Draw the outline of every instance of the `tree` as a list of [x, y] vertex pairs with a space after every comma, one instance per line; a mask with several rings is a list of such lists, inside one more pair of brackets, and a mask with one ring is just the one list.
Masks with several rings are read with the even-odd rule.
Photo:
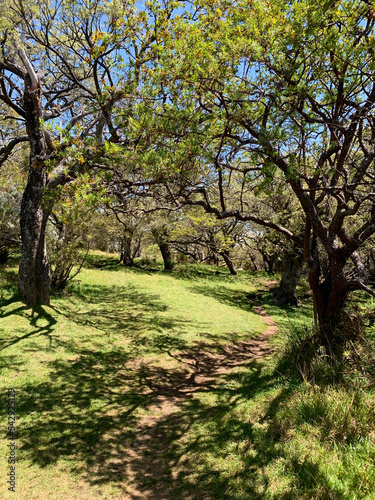
[[164, 271], [172, 271], [174, 267], [173, 255], [170, 246], [168, 242], [168, 234], [166, 226], [160, 226], [158, 227], [154, 227], [152, 231], [154, 239], [160, 250], [163, 259], [164, 267]]
[[[160, 63], [168, 78], [168, 90], [162, 89], [171, 99], [165, 103], [165, 115], [171, 119], [174, 113], [181, 121], [181, 106], [189, 110], [189, 132], [185, 141], [185, 149], [199, 146], [193, 168], [194, 182], [185, 182], [184, 194], [180, 183], [173, 193], [173, 203], [182, 194], [183, 203], [200, 206], [220, 219], [234, 217], [241, 221], [250, 221], [278, 232], [303, 250], [304, 259], [309, 268], [309, 279], [322, 342], [340, 341], [339, 323], [350, 291], [363, 290], [375, 296], [375, 291], [369, 286], [365, 268], [357, 252], [375, 232], [374, 160], [375, 154], [375, 124], [373, 118], [375, 100], [374, 67], [374, 17], [367, 3], [361, 0], [334, 2], [306, 0], [292, 5], [285, 1], [267, 2], [261, 0], [257, 2], [240, 1], [230, 5], [202, 5], [201, 15], [187, 22], [178, 20], [173, 23], [166, 45], [173, 43], [174, 58], [172, 64], [167, 46]], [[275, 178], [281, 178], [293, 193], [303, 225], [302, 231], [295, 231], [288, 221], [284, 224], [263, 218], [259, 213], [249, 211], [243, 193], [252, 190], [268, 190], [272, 196], [276, 193]], [[237, 196], [226, 196], [228, 178], [237, 183]], [[354, 262], [355, 272], [348, 272], [350, 262]], [[214, 188], [219, 195], [219, 204], [213, 194]], [[181, 153], [175, 149], [176, 156], [181, 163]], [[176, 117], [175, 130], [181, 130]]]
[[[219, 255], [222, 257], [229, 270], [232, 275], [237, 275], [237, 271], [236, 266], [231, 255], [243, 230], [242, 225], [235, 220], [227, 220], [219, 221], [214, 217], [205, 213], [201, 207], [192, 207], [186, 206], [176, 214], [170, 238], [170, 244], [177, 250], [191, 256], [197, 260], [203, 261], [216, 256], [219, 262]], [[202, 250], [210, 252], [204, 258]], [[196, 251], [198, 246], [201, 251]]]
[[80, 272], [85, 261], [93, 239], [93, 229], [98, 216], [97, 211], [103, 201], [103, 191], [99, 178], [94, 185], [92, 178], [88, 184], [86, 176], [80, 176], [74, 181], [65, 186], [62, 190], [62, 195], [59, 200], [55, 200], [54, 208], [51, 212], [47, 234], [48, 247], [51, 267], [51, 276], [50, 291], [54, 293], [61, 293], [72, 279]]
[[135, 258], [139, 252], [141, 248], [142, 236], [142, 231], [139, 231], [136, 222], [128, 218], [126, 222], [122, 222], [123, 226], [123, 234], [120, 245], [120, 263], [124, 264], [129, 267], [133, 266]]
[[[0, 98], [19, 123], [19, 130], [24, 129], [24, 134], [9, 139], [7, 144], [3, 147], [3, 161], [20, 142], [28, 142], [30, 150], [28, 179], [21, 203], [20, 220], [22, 247], [22, 254], [19, 275], [19, 291], [21, 299], [28, 305], [33, 305], [38, 302], [49, 304], [50, 271], [46, 253], [45, 236], [47, 221], [52, 207], [42, 203], [47, 186], [59, 184], [57, 171], [54, 179], [51, 183], [48, 171], [49, 161], [56, 156], [56, 149], [53, 138], [43, 124], [60, 116], [65, 118], [67, 129], [72, 128], [78, 115], [77, 107], [74, 102], [82, 102], [80, 96], [74, 92], [77, 88], [61, 69], [53, 60], [53, 53], [58, 51], [52, 47], [50, 52], [44, 50], [45, 46], [39, 42], [38, 37], [42, 37], [46, 40], [56, 36], [56, 32], [51, 32], [52, 26], [61, 32], [62, 20], [52, 22], [57, 15], [57, 7], [49, 6], [47, 2], [40, 5], [41, 16], [38, 21], [34, 16], [36, 5], [17, 2], [7, 6], [9, 15], [8, 23], [2, 23], [1, 36], [0, 82], [1, 86]], [[79, 72], [75, 78], [87, 79], [85, 73]], [[60, 60], [67, 55], [67, 50], [60, 50]], [[63, 165], [59, 163], [56, 168], [62, 173]], [[69, 67], [69, 56], [65, 66]], [[78, 40], [72, 41], [73, 48]], [[33, 44], [27, 45], [30, 40]]]
[[0, 35], [2, 52], [0, 58], [0, 100], [18, 125], [0, 150], [0, 165], [4, 162], [14, 148], [26, 141], [30, 149], [29, 172], [21, 206], [20, 220], [22, 244], [22, 254], [19, 275], [19, 293], [26, 305], [49, 304], [50, 273], [45, 244], [46, 225], [53, 206], [54, 191], [69, 182], [82, 172], [115, 168], [116, 160], [125, 149], [131, 150], [137, 142], [130, 120], [137, 97], [138, 86], [142, 85], [142, 66], [150, 57], [146, 52], [156, 39], [155, 33], [161, 31], [177, 2], [167, 2], [162, 9], [151, 4], [138, 12], [132, 1], [107, 3], [99, 0], [77, 0], [74, 4], [69, 0], [54, 3], [17, 0], [9, 3], [2, 0], [1, 5], [8, 18], [1, 18]]
[[[289, 6], [281, 3], [273, 5], [263, 25], [268, 31], [266, 51], [259, 31], [251, 30], [261, 55], [255, 58], [247, 51], [242, 52], [249, 64], [265, 73], [254, 86], [254, 79], [246, 78], [246, 85], [260, 100], [261, 104], [254, 107], [258, 117], [236, 116], [243, 131], [254, 143], [250, 150], [258, 149], [267, 168], [277, 168], [290, 186], [304, 213], [305, 223], [303, 239], [305, 260], [309, 267], [309, 280], [313, 295], [321, 333], [331, 339], [340, 320], [340, 316], [348, 295], [352, 290], [361, 289], [375, 295], [374, 291], [368, 286], [366, 272], [357, 251], [375, 231], [375, 199], [372, 192], [374, 164], [374, 125], [372, 114], [374, 108], [375, 88], [371, 75], [374, 69], [372, 36], [374, 21], [365, 2], [300, 2], [290, 14]], [[355, 265], [356, 275], [346, 273], [347, 263], [351, 260]], [[327, 266], [324, 274], [321, 263], [326, 256]], [[271, 28], [273, 24], [279, 24], [275, 31]], [[364, 220], [358, 215], [368, 213]], [[268, 8], [263, 4], [263, 14]], [[353, 224], [353, 215], [357, 222]]]

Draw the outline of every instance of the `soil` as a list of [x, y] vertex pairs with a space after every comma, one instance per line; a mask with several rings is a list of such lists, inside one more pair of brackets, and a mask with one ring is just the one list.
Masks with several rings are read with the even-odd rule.
[[151, 370], [149, 366], [145, 366], [145, 376], [148, 381], [149, 392], [154, 402], [147, 408], [147, 414], [140, 417], [136, 427], [134, 440], [125, 440], [122, 444], [126, 455], [120, 458], [117, 464], [111, 464], [120, 480], [125, 477], [124, 492], [121, 496], [112, 498], [126, 500], [214, 500], [208, 492], [196, 491], [190, 494], [185, 490], [182, 497], [179, 488], [179, 474], [181, 467], [178, 462], [172, 463], [171, 456], [172, 441], [170, 436], [183, 435], [185, 429], [190, 425], [185, 414], [181, 410], [188, 399], [193, 398], [195, 393], [207, 391], [215, 387], [215, 378], [229, 372], [236, 367], [244, 366], [271, 354], [270, 338], [277, 330], [277, 325], [258, 301], [254, 306], [254, 311], [262, 316], [268, 327], [264, 334], [254, 339], [226, 345], [217, 353], [201, 347], [173, 357], [184, 367], [182, 371], [169, 371], [160, 369], [159, 373]]

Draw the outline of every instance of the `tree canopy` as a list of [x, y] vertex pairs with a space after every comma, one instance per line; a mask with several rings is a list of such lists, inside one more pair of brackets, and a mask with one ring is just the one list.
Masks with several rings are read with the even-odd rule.
[[[64, 187], [83, 178], [88, 188], [102, 183], [111, 198], [153, 199], [154, 207], [173, 212], [187, 205], [198, 206], [219, 219], [251, 223], [279, 234], [302, 252], [309, 269], [309, 279], [321, 332], [337, 327], [348, 293], [359, 288], [375, 296], [360, 252], [375, 232], [374, 160], [375, 156], [374, 10], [367, 1], [304, 0], [299, 2], [254, 0], [189, 2], [167, 1], [134, 2], [62, 1], [56, 4], [20, 0], [1, 3], [10, 15], [1, 18], [0, 99], [3, 128], [0, 158], [4, 170], [13, 151], [28, 142], [31, 162], [21, 208], [21, 231], [23, 251], [19, 277], [20, 296], [26, 303], [49, 302], [49, 268], [45, 247], [45, 228], [56, 200], [65, 198]], [[277, 199], [290, 199], [294, 215], [286, 218], [277, 208]], [[258, 199], [268, 196], [276, 208], [265, 211]]]

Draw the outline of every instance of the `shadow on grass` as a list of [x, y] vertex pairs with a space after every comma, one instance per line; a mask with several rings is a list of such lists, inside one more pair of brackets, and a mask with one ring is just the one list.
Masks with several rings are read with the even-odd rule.
[[[17, 412], [21, 441], [19, 460], [26, 459], [41, 468], [55, 464], [62, 459], [69, 461], [71, 471], [92, 485], [115, 484], [124, 495], [131, 491], [131, 499], [158, 498], [168, 500], [250, 498], [265, 498], [269, 482], [263, 470], [282, 457], [275, 433], [244, 419], [238, 419], [232, 409], [262, 393], [274, 390], [280, 383], [275, 376], [260, 363], [247, 359], [247, 370], [239, 373], [217, 373], [218, 362], [203, 344], [188, 349], [183, 340], [164, 333], [152, 338], [150, 347], [166, 353], [178, 363], [177, 367], [168, 368], [147, 364], [139, 360], [138, 342], [133, 342], [125, 349], [109, 348], [106, 352], [82, 349], [75, 360], [57, 360], [49, 362], [50, 378], [47, 382], [26, 384], [17, 392]], [[150, 311], [153, 322], [160, 321], [156, 315], [166, 309], [157, 296], [143, 293], [128, 287], [111, 290], [97, 285], [79, 298], [87, 304], [100, 305], [92, 324], [117, 330], [126, 326], [128, 332], [136, 333], [150, 320], [130, 311], [128, 317], [116, 312], [119, 308], [110, 300], [125, 301], [128, 307], [142, 305]], [[308, 459], [303, 464], [289, 460], [287, 466], [293, 479], [290, 491], [303, 479], [312, 492], [317, 484], [324, 485], [328, 481]], [[49, 335], [56, 321], [41, 307], [30, 320], [36, 330], [31, 334]], [[271, 398], [264, 413], [263, 422], [270, 420], [290, 394], [291, 389], [284, 388]], [[239, 351], [227, 351], [223, 348], [219, 366], [234, 367], [241, 360]], [[235, 453], [237, 462], [235, 469], [226, 468], [225, 463]], [[89, 318], [74, 314], [72, 320], [86, 324]], [[233, 450], [233, 443], [245, 444], [245, 450]], [[49, 318], [48, 324], [38, 328], [38, 321]], [[162, 330], [174, 327], [172, 319], [169, 325], [162, 324]], [[276, 498], [294, 498], [291, 493]], [[105, 298], [106, 306], [100, 309]]]
[[[19, 424], [20, 444], [19, 460], [27, 459], [41, 468], [52, 465], [63, 459], [70, 461], [70, 470], [92, 485], [115, 484], [124, 495], [130, 485], [131, 499], [157, 498], [168, 500], [203, 499], [297, 498], [293, 493], [300, 482], [304, 482], [305, 493], [327, 484], [327, 480], [308, 458], [301, 462], [290, 460], [285, 465], [291, 478], [289, 492], [276, 497], [268, 495], [268, 480], [264, 469], [281, 459], [288, 460], [277, 446], [277, 437], [264, 426], [255, 424], [249, 419], [237, 417], [233, 409], [262, 393], [276, 390], [281, 382], [259, 362], [249, 361], [246, 371], [226, 374], [208, 384], [204, 384], [201, 389], [210, 393], [210, 399], [204, 399], [201, 391], [186, 392], [187, 386], [193, 388], [187, 377], [187, 371], [161, 371], [160, 367], [150, 367], [135, 363], [131, 353], [113, 349], [106, 352], [85, 351], [75, 360], [49, 362], [51, 376], [48, 382], [27, 385], [17, 392], [17, 412]], [[286, 400], [292, 389], [283, 388], [270, 398], [260, 421], [266, 423]], [[193, 360], [192, 366], [200, 366], [195, 351], [185, 353]], [[233, 468], [230, 459], [234, 455], [237, 462]]]
[[6, 369], [9, 369], [14, 370], [16, 367], [19, 372], [22, 369], [23, 363], [21, 360], [16, 360], [14, 356], [12, 355], [6, 355], [2, 354], [0, 357], [0, 372], [1, 372]]
[[[157, 295], [139, 290], [130, 284], [126, 286], [118, 286], [110, 288], [102, 285], [83, 285], [81, 290], [71, 294], [71, 303], [58, 312], [77, 324], [90, 326], [107, 333], [123, 334], [125, 339], [136, 339], [139, 344], [148, 342], [148, 332], [156, 332], [162, 334], [165, 330], [170, 331], [180, 330], [189, 324], [189, 321], [164, 315], [162, 313], [167, 312], [169, 308]], [[75, 299], [79, 299], [78, 309], [75, 305]]]
[[[40, 306], [33, 309], [31, 315], [27, 313], [27, 307], [22, 305], [4, 310], [0, 310], [0, 319], [13, 316], [26, 318], [32, 329], [28, 328], [26, 333], [22, 335], [22, 329], [16, 326], [12, 329], [14, 333], [0, 339], [0, 350], [4, 350], [23, 341], [42, 336], [49, 337], [49, 346], [37, 344], [24, 347], [25, 351], [41, 350], [53, 352], [57, 347], [63, 347], [70, 353], [81, 354], [82, 343], [73, 341], [64, 335], [54, 333], [59, 317], [64, 317], [79, 326], [95, 328], [102, 339], [105, 334], [109, 343], [115, 340], [125, 345], [132, 345], [139, 351], [139, 355], [144, 355], [148, 352], [162, 352], [169, 349], [182, 349], [186, 347], [186, 341], [180, 337], [191, 323], [187, 320], [162, 314], [168, 311], [168, 306], [160, 300], [158, 295], [141, 291], [129, 284], [125, 286], [84, 285], [79, 289], [72, 290], [68, 301], [64, 300], [62, 308], [59, 304], [51, 307], [55, 314]], [[16, 298], [6, 301], [6, 306], [16, 302]], [[103, 348], [103, 343], [99, 343], [97, 348]], [[89, 344], [94, 345], [94, 338]]]
[[104, 269], [107, 271], [119, 271], [123, 270], [135, 272], [139, 271], [146, 273], [163, 271], [163, 266], [162, 262], [156, 262], [151, 264], [145, 265], [140, 264], [136, 259], [132, 266], [127, 266], [119, 261], [118, 255], [106, 255], [88, 254], [84, 266], [90, 269]]
[[[50, 372], [49, 380], [38, 383], [26, 383], [17, 393], [17, 414], [20, 439], [19, 460], [27, 460], [41, 468], [53, 465], [64, 459], [75, 476], [83, 478], [89, 485], [115, 484], [122, 495], [131, 495], [132, 500], [151, 499], [176, 500], [242, 500], [272, 498], [298, 498], [298, 489], [303, 481], [305, 498], [313, 498], [318, 486], [328, 488], [327, 479], [307, 457], [303, 462], [290, 458], [278, 445], [279, 429], [267, 425], [294, 390], [290, 386], [282, 387], [276, 375], [259, 362], [249, 359], [241, 359], [241, 350], [210, 352], [208, 344], [189, 346], [181, 334], [187, 323], [181, 319], [162, 316], [169, 309], [157, 295], [138, 290], [131, 286], [112, 287], [83, 285], [80, 291], [76, 290], [64, 310], [55, 308], [56, 313], [65, 316], [79, 325], [88, 325], [109, 335], [106, 349], [96, 350], [69, 345], [75, 359], [47, 361]], [[284, 494], [272, 497], [266, 469], [283, 459], [290, 482]], [[13, 344], [34, 335], [51, 335], [57, 320], [42, 308], [29, 320], [36, 331], [13, 339]], [[235, 413], [237, 407], [249, 403], [261, 393], [268, 397], [260, 423]], [[251, 294], [216, 289], [214, 299], [251, 311]], [[142, 347], [167, 354], [172, 365], [159, 366], [142, 360]], [[112, 346], [110, 333], [127, 336], [130, 342], [121, 349]], [[220, 367], [234, 368], [239, 362], [246, 364], [246, 371], [220, 374]], [[0, 394], [0, 407], [6, 409], [5, 394]], [[213, 293], [203, 287], [197, 287], [197, 293]], [[328, 490], [327, 498], [334, 498], [336, 492]], [[145, 334], [152, 329], [154, 335]]]
[[189, 288], [192, 292], [204, 295], [214, 299], [223, 304], [238, 308], [250, 312], [254, 312], [254, 307], [261, 304], [267, 307], [267, 312], [272, 316], [283, 316], [287, 319], [288, 317], [304, 315], [307, 310], [310, 311], [310, 307], [301, 307], [285, 305], [280, 306], [275, 304], [271, 293], [266, 291], [255, 291], [249, 292], [239, 289], [235, 289], [221, 285], [214, 287], [210, 286], [210, 287], [200, 285]]
[[252, 281], [255, 277], [270, 280], [270, 275], [264, 272], [257, 272], [239, 271], [237, 276], [232, 276], [227, 268], [198, 263], [186, 264], [176, 264], [172, 271], [164, 271], [164, 269], [162, 261], [155, 262], [148, 264], [144, 264], [137, 258], [131, 267], [120, 264], [117, 256], [89, 254], [85, 263], [85, 267], [92, 269], [104, 269], [107, 271], [122, 271], [131, 272], [137, 274], [152, 274], [159, 273], [164, 274], [176, 279], [192, 281], [199, 281], [203, 280], [210, 281], [224, 281], [230, 283], [235, 283], [243, 279]]
[[255, 293], [251, 293], [241, 290], [236, 290], [222, 285], [215, 287], [209, 287], [198, 285], [200, 286], [194, 286], [190, 288], [191, 291], [214, 299], [223, 304], [242, 309], [251, 312], [253, 308], [258, 302]]
[[210, 265], [195, 263], [197, 264], [191, 264], [177, 265], [171, 274], [175, 279], [179, 279], [193, 281], [202, 281], [202, 280], [215, 282], [218, 281], [232, 283], [237, 283], [242, 280], [253, 281], [255, 276], [260, 277], [267, 277], [269, 280], [269, 276], [262, 272], [257, 273], [245, 271], [238, 271], [238, 275], [236, 276], [231, 275], [229, 271], [226, 267], [221, 267]]
[[115, 270], [119, 268], [119, 260], [118, 255], [101, 255], [93, 254], [89, 253], [86, 258], [84, 265], [85, 267], [93, 269], [102, 269], [111, 270], [111, 269]]
[[5, 307], [10, 304], [18, 300], [18, 292], [17, 285], [18, 277], [17, 272], [7, 266], [2, 265], [0, 268], [0, 308]]
[[[23, 335], [14, 335], [0, 340], [0, 351], [10, 347], [28, 338], [45, 335], [50, 339], [50, 344], [52, 341], [51, 334], [53, 333], [57, 320], [41, 306], [37, 306], [32, 309], [31, 315], [29, 318], [29, 322], [33, 329], [32, 331]], [[0, 319], [13, 315], [20, 315], [24, 316], [25, 311], [28, 309], [26, 306], [22, 305], [17, 308], [9, 311], [5, 313], [0, 310]], [[17, 301], [11, 299], [7, 305]]]
[[[223, 336], [204, 331], [206, 323], [196, 321], [192, 322], [182, 317], [171, 316], [168, 305], [162, 301], [158, 295], [139, 290], [131, 284], [111, 288], [100, 285], [83, 285], [80, 291], [71, 294], [71, 304], [64, 304], [64, 309], [55, 310], [78, 325], [89, 326], [101, 331], [107, 335], [112, 334], [117, 336], [122, 335], [124, 340], [139, 346], [143, 346], [143, 355], [147, 351], [154, 352], [158, 350], [165, 353], [170, 349], [183, 349], [188, 346], [188, 342], [185, 338], [185, 333], [199, 329], [199, 336], [203, 336], [211, 347], [222, 344], [224, 337], [227, 342], [238, 342], [239, 332], [229, 332]], [[78, 306], [74, 305], [77, 300]]]
[[[6, 307], [11, 304], [18, 301], [19, 299], [18, 294], [11, 291], [11, 293], [6, 299], [4, 298], [0, 299], [0, 308], [4, 307]], [[0, 318], [7, 316], [5, 315], [7, 314], [0, 310]]]

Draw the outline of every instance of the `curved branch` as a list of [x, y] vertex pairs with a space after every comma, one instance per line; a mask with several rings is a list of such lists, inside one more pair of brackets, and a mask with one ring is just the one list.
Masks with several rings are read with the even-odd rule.
[[12, 139], [9, 143], [1, 148], [0, 149], [0, 166], [5, 162], [10, 155], [16, 145], [22, 142], [28, 142], [29, 140], [28, 136], [23, 136], [16, 138]]
[[285, 227], [267, 220], [257, 217], [253, 215], [243, 215], [238, 211], [228, 211], [222, 212], [215, 207], [213, 207], [204, 201], [202, 200], [195, 201], [189, 200], [185, 200], [181, 202], [181, 205], [201, 206], [207, 213], [211, 213], [215, 215], [217, 219], [234, 218], [239, 221], [244, 222], [253, 222], [259, 225], [273, 229], [286, 237], [291, 240], [302, 246], [302, 242], [301, 238]]
[[348, 285], [348, 289], [351, 291], [358, 290], [362, 290], [366, 292], [372, 296], [375, 297], [375, 290], [364, 284], [362, 281], [358, 280], [351, 280]]
[[30, 89], [33, 91], [37, 89], [39, 84], [39, 79], [30, 61], [25, 52], [21, 47], [18, 51], [18, 54], [24, 65], [26, 69], [31, 81], [31, 85]]

